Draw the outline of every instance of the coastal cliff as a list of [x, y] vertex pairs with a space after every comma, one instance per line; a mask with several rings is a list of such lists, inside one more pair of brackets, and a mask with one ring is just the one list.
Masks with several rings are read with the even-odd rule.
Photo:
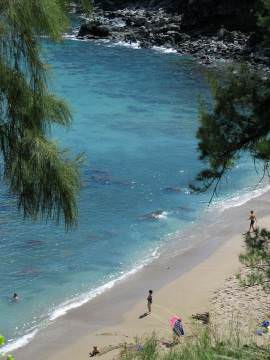
[[238, 30], [246, 32], [253, 31], [256, 27], [256, 8], [259, 1], [253, 0], [240, 0], [236, 1], [232, 0], [158, 0], [138, 0], [134, 1], [130, 0], [96, 0], [95, 5], [100, 7], [105, 10], [115, 10], [129, 8], [137, 9], [141, 8], [154, 10], [155, 9], [162, 8], [167, 12], [183, 14], [182, 29], [189, 30], [213, 31], [224, 25], [229, 30]]
[[105, 39], [115, 42], [126, 43], [142, 48], [163, 47], [183, 55], [190, 55], [198, 59], [202, 63], [208, 65], [213, 63], [217, 60], [226, 61], [245, 61], [256, 67], [268, 72], [270, 63], [269, 51], [262, 46], [263, 30], [257, 27], [259, 0], [238, 0], [236, 4], [235, 0], [171, 0], [167, 1], [161, 0], [140, 0], [136, 1], [128, 0], [96, 0], [94, 4], [94, 10], [91, 16], [83, 20], [76, 37], [90, 40]]

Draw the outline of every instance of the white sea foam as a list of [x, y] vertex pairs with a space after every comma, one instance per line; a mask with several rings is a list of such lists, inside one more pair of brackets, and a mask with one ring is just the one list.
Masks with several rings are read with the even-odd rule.
[[168, 212], [164, 211], [161, 211], [163, 212], [159, 214], [155, 214], [152, 216], [156, 219], [167, 219], [168, 215]]
[[128, 275], [126, 274], [119, 278], [111, 281], [97, 288], [86, 294], [83, 294], [73, 299], [67, 301], [63, 303], [58, 307], [50, 314], [49, 319], [51, 321], [53, 321], [60, 317], [64, 315], [69, 311], [73, 309], [77, 308], [83, 305], [91, 300], [97, 296], [112, 288], [116, 283], [120, 281]]
[[117, 41], [119, 42], [115, 42], [109, 43], [111, 44], [107, 46], [109, 47], [113, 47], [118, 46], [130, 48], [136, 49], [140, 49], [140, 46], [139, 42], [130, 42], [132, 43], [121, 41]]
[[6, 345], [1, 348], [1, 353], [5, 354], [11, 352], [28, 344], [34, 337], [37, 334], [38, 330], [39, 329], [36, 329], [13, 341], [12, 340], [6, 344]]
[[63, 34], [62, 37], [64, 39], [76, 41], [87, 41], [87, 39], [81, 38], [77, 38], [76, 34]]
[[124, 273], [119, 277], [104, 284], [95, 289], [91, 290], [89, 293], [83, 294], [73, 299], [67, 301], [63, 303], [52, 312], [49, 317], [49, 321], [53, 321], [60, 317], [64, 315], [69, 311], [73, 309], [77, 308], [83, 305], [93, 299], [97, 296], [112, 288], [116, 284], [124, 280], [128, 277], [134, 274], [140, 270], [151, 262], [159, 256], [159, 248], [155, 248], [152, 253], [150, 257], [129, 271]]
[[173, 53], [177, 53], [177, 50], [172, 48], [170, 48], [159, 46], [153, 46], [152, 49], [156, 51], [168, 54]]
[[[134, 274], [160, 256], [161, 247], [157, 247], [151, 252], [151, 256], [136, 266], [131, 270], [122, 274], [118, 277], [86, 293], [73, 298], [61, 304], [50, 313], [47, 322], [43, 322], [42, 325], [47, 325], [54, 321], [58, 318], [65, 315], [71, 310], [80, 307], [113, 287], [118, 283], [125, 280], [125, 279]], [[270, 190], [270, 185], [263, 185], [260, 187], [252, 190], [248, 189], [244, 192], [239, 193], [222, 201], [219, 200], [211, 206], [222, 211], [229, 208], [243, 205], [250, 200], [259, 196]], [[28, 344], [33, 339], [40, 329], [36, 329], [13, 341], [12, 340], [0, 350], [4, 353], [11, 352]], [[158, 219], [166, 219], [168, 216], [168, 212], [164, 211], [160, 214], [156, 215]]]
[[[125, 280], [125, 279], [134, 274], [149, 264], [155, 259], [159, 258], [161, 251], [161, 246], [157, 247], [158, 248], [153, 249], [150, 256], [139, 264], [138, 264], [131, 270], [126, 272], [122, 272], [120, 276], [88, 292], [73, 298], [64, 302], [54, 309], [48, 316], [47, 321], [43, 321], [40, 325], [40, 327], [31, 331], [27, 334], [15, 340], [10, 340], [1, 350], [3, 354], [11, 352], [28, 344], [42, 328], [68, 313], [71, 310], [80, 307], [113, 287], [118, 283]], [[212, 204], [212, 208], [222, 211], [232, 207], [237, 207], [243, 205], [250, 200], [258, 197], [270, 190], [270, 185], [262, 185], [254, 189], [247, 189], [243, 192], [239, 192], [239, 193], [222, 201], [219, 200]], [[156, 216], [157, 219], [167, 219], [168, 215], [168, 212], [164, 211]], [[168, 234], [167, 237], [175, 236], [175, 234]]]
[[[138, 42], [134, 42], [118, 41], [116, 42], [109, 39], [96, 39], [77, 38], [76, 34], [74, 33], [72, 34], [65, 34], [62, 36], [64, 39], [76, 41], [89, 41], [93, 42], [97, 44], [107, 44], [108, 47], [123, 47], [135, 49], [141, 49], [140, 43]], [[168, 48], [163, 46], [154, 46], [150, 48], [155, 51], [161, 52], [165, 54], [173, 54], [177, 53], [177, 50], [172, 48]]]
[[[99, 295], [114, 287], [118, 283], [124, 280], [143, 268], [155, 259], [159, 257], [160, 253], [160, 248], [156, 248], [152, 252], [150, 257], [127, 272], [122, 274], [117, 278], [112, 280], [85, 294], [80, 295], [61, 304], [48, 315], [48, 321], [41, 324], [41, 326], [54, 321], [58, 318], [65, 315], [70, 310], [77, 308], [90, 301]], [[240, 193], [223, 201], [218, 201], [216, 205], [222, 210], [224, 210], [231, 207], [240, 206], [244, 204], [251, 199], [256, 198], [270, 189], [270, 185], [253, 190], [244, 193]], [[22, 347], [29, 343], [34, 337], [38, 333], [39, 329], [35, 329], [15, 340], [12, 340], [0, 350], [5, 353], [6, 353]], [[113, 43], [108, 40], [97, 40], [96, 43], [105, 44], [108, 46], [119, 46], [128, 47], [136, 49], [139, 49], [139, 43], [131, 43], [123, 42]], [[154, 45], [153, 50], [165, 53], [175, 53], [177, 50], [161, 47], [155, 47]], [[83, 39], [78, 39], [75, 34], [64, 34], [64, 38], [76, 41], [88, 41]], [[168, 216], [168, 212], [164, 211], [156, 216], [159, 219], [166, 219]]]
[[25, 335], [15, 340], [10, 340], [7, 345], [6, 345], [0, 349], [3, 354], [8, 353], [27, 345], [44, 326], [48, 325], [54, 321], [58, 318], [65, 315], [69, 311], [73, 309], [77, 308], [85, 304], [93, 299], [97, 296], [114, 287], [113, 286], [122, 281], [123, 281], [130, 276], [136, 273], [144, 267], [149, 264], [160, 256], [160, 247], [155, 247], [157, 248], [153, 249], [150, 256], [139, 264], [135, 265], [135, 267], [131, 270], [123, 273], [118, 277], [102, 285], [95, 289], [66, 301], [54, 309], [49, 315], [47, 321], [43, 321], [39, 328], [37, 328]]
[[237, 194], [222, 201], [218, 201], [213, 204], [213, 207], [218, 208], [222, 211], [223, 211], [229, 208], [236, 207], [243, 205], [249, 201], [262, 195], [268, 191], [270, 190], [270, 185], [268, 185], [262, 184], [261, 186], [254, 189], [255, 188], [249, 188], [244, 191]]
[[[151, 252], [151, 256], [136, 266], [131, 270], [120, 275], [119, 277], [112, 280], [85, 294], [80, 295], [61, 304], [49, 314], [49, 321], [45, 324], [48, 324], [54, 321], [58, 318], [65, 315], [69, 311], [85, 304], [113, 287], [118, 283], [125, 280], [125, 279], [134, 274], [160, 256], [161, 247], [157, 247]], [[258, 188], [251, 190], [250, 189], [226, 199], [222, 201], [218, 201], [212, 205], [222, 211], [232, 207], [241, 206], [250, 200], [260, 196], [261, 195], [270, 190], [270, 185], [263, 185]], [[15, 340], [11, 340], [8, 344], [1, 348], [2, 353], [6, 353], [11, 352], [28, 344], [33, 339], [40, 329], [36, 329]], [[166, 219], [168, 216], [168, 212], [164, 211], [156, 217], [162, 219]]]

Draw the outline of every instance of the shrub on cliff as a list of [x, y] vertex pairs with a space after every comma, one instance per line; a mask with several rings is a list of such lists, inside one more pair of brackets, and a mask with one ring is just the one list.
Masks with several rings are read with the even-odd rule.
[[[270, 124], [269, 120], [270, 112], [270, 83], [269, 76], [258, 73], [253, 69], [247, 66], [241, 66], [237, 65], [228, 69], [227, 73], [217, 74], [210, 76], [210, 80], [213, 102], [211, 106], [203, 103], [200, 109], [200, 126], [197, 133], [198, 143], [199, 158], [206, 164], [206, 168], [198, 174], [197, 179], [198, 183], [192, 186], [194, 190], [205, 191], [210, 188], [214, 189], [213, 194], [215, 194], [220, 182], [234, 166], [244, 152], [249, 154], [255, 163], [262, 163], [263, 175], [270, 175], [269, 169], [270, 161]], [[258, 24], [263, 29], [265, 41], [270, 41], [270, 0], [261, 0], [262, 7], [259, 16]]]
[[214, 185], [214, 193], [220, 182], [232, 168], [243, 152], [247, 152], [254, 160], [263, 164], [263, 174], [268, 174], [270, 157], [270, 142], [269, 138], [270, 130], [270, 79], [261, 75], [251, 70], [246, 66], [234, 67], [228, 69], [227, 73], [221, 77], [212, 76], [210, 80], [213, 97], [213, 106], [211, 110], [206, 103], [202, 104], [200, 110], [200, 120], [201, 124], [198, 130], [197, 135], [199, 141], [198, 146], [200, 157], [208, 166], [198, 174], [197, 180], [202, 183], [196, 190], [206, 191]]
[[260, 229], [254, 235], [248, 232], [245, 236], [246, 251], [239, 257], [241, 262], [249, 269], [249, 273], [244, 277], [241, 278], [242, 285], [247, 286], [261, 285], [266, 291], [270, 291], [270, 231], [264, 229]]
[[153, 337], [144, 342], [139, 350], [135, 348], [135, 350], [125, 349], [122, 353], [121, 360], [133, 360], [137, 359], [146, 360], [198, 360], [221, 359], [265, 360], [269, 358], [269, 349], [261, 347], [247, 341], [245, 342], [240, 340], [240, 333], [239, 338], [229, 339], [221, 339], [217, 340], [212, 332], [208, 329], [195, 338], [187, 340], [181, 344], [176, 346], [165, 352], [160, 350], [158, 341]]

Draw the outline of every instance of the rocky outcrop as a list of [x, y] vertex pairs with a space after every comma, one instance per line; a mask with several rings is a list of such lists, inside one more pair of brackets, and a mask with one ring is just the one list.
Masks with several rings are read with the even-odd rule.
[[156, 10], [163, 7], [166, 11], [175, 12], [180, 12], [182, 7], [186, 0], [95, 0], [94, 3], [95, 5], [100, 7], [105, 10], [115, 11], [115, 10], [128, 8], [137, 9], [143, 9]]
[[[183, 55], [191, 55], [204, 64], [211, 64], [220, 59], [226, 61], [236, 60], [246, 61], [257, 68], [269, 72], [270, 64], [270, 49], [263, 49], [256, 46], [258, 33], [248, 31], [255, 27], [255, 17], [254, 10], [251, 6], [255, 0], [239, 0], [237, 9], [232, 6], [231, 0], [226, 0], [227, 8], [223, 0], [218, 0], [215, 10], [208, 6], [214, 0], [189, 0], [184, 13], [170, 13], [162, 9], [155, 10], [145, 9], [132, 9], [128, 8], [112, 11], [96, 8], [92, 15], [81, 24], [77, 37], [87, 39], [105, 39], [116, 42], [136, 43], [136, 47], [148, 48], [156, 46], [170, 48]], [[250, 20], [244, 28], [243, 18], [250, 16]], [[234, 19], [232, 18], [237, 15], [239, 19], [237, 28]], [[241, 16], [241, 12], [247, 11], [249, 8], [248, 14]], [[195, 6], [199, 3], [203, 8]], [[234, 30], [239, 27], [242, 31]], [[211, 22], [206, 21], [211, 18]]]
[[81, 25], [80, 29], [78, 33], [78, 37], [87, 37], [88, 39], [93, 38], [107, 38], [111, 35], [111, 31], [110, 27], [107, 26], [100, 23], [101, 22], [96, 22], [93, 20], [94, 21], [87, 22]]
[[106, 10], [115, 10], [127, 8], [138, 9], [144, 9], [157, 10], [158, 8], [162, 8], [167, 12], [181, 14], [183, 15], [183, 28], [190, 31], [193, 30], [198, 30], [202, 32], [216, 31], [222, 24], [229, 30], [253, 31], [256, 26], [256, 7], [259, 1], [255, 0], [183, 0], [96, 0], [95, 4]]
[[152, 11], [146, 10], [137, 10], [127, 9], [112, 11], [104, 11], [99, 9], [88, 19], [81, 25], [78, 36], [88, 39], [108, 39], [112, 41], [134, 43], [141, 47], [147, 48], [155, 46], [161, 46], [175, 49], [178, 53], [191, 55], [199, 59], [202, 63], [209, 64], [218, 59], [236, 60], [243, 59], [251, 59], [255, 62], [257, 58], [252, 55], [254, 47], [249, 45], [249, 38], [250, 36], [238, 31], [230, 31], [224, 27], [220, 27], [217, 31], [213, 31], [210, 35], [194, 31], [193, 32], [183, 31], [183, 16], [178, 14], [170, 14], [161, 9]]
[[172, 47], [186, 39], [186, 35], [181, 33], [181, 15], [170, 15], [161, 9], [157, 11], [138, 10], [122, 9], [124, 10], [110, 11], [105, 11], [99, 10], [93, 14], [93, 16], [82, 24], [78, 33], [78, 37], [90, 38], [108, 38], [115, 41], [137, 42], [142, 47], [150, 47], [155, 45], [160, 46], [166, 45], [164, 46]]

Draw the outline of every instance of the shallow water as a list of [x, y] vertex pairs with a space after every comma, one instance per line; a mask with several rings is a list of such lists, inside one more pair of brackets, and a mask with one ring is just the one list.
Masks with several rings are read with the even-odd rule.
[[[55, 129], [52, 135], [65, 147], [70, 148], [73, 154], [84, 152], [85, 161], [82, 170], [82, 187], [79, 203], [80, 213], [78, 229], [66, 234], [62, 226], [25, 221], [17, 214], [12, 197], [7, 196], [2, 186], [0, 213], [1, 232], [0, 243], [0, 331], [10, 339], [17, 339], [63, 314], [65, 310], [90, 298], [104, 289], [103, 285], [112, 286], [114, 280], [149, 261], [158, 254], [159, 247], [167, 241], [169, 235], [195, 221], [198, 215], [207, 204], [210, 194], [191, 195], [188, 190], [188, 185], [202, 166], [197, 159], [195, 134], [197, 126], [197, 104], [199, 95], [208, 96], [208, 87], [203, 76], [203, 68], [191, 59], [157, 51], [127, 48], [113, 45], [67, 40], [62, 44], [57, 45], [45, 44], [45, 56], [54, 67], [50, 82], [54, 90], [71, 104], [74, 116], [73, 126], [69, 130]], [[219, 201], [223, 201], [226, 197], [245, 192], [250, 181], [250, 162], [246, 161], [241, 163], [232, 175], [229, 184], [224, 186]], [[10, 304], [9, 297], [15, 290], [22, 299], [18, 304]], [[158, 210], [154, 217], [150, 214]]]

